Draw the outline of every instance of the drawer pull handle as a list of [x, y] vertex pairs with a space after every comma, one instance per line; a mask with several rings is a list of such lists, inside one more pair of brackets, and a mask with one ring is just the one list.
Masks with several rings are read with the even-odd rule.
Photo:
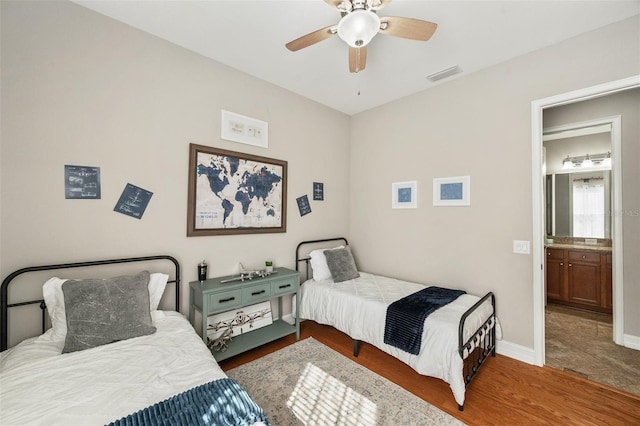
[[226, 299], [221, 299], [220, 298], [219, 303], [223, 303], [228, 302], [235, 300], [235, 297], [231, 297]]
[[281, 285], [280, 284], [279, 289], [283, 289], [286, 288], [291, 287], [291, 284], [287, 284], [285, 285]]
[[584, 255], [582, 255], [582, 259], [586, 259], [586, 256]]
[[263, 290], [255, 292], [252, 292], [251, 295], [254, 296], [259, 295], [265, 293], [265, 292], [264, 288]]

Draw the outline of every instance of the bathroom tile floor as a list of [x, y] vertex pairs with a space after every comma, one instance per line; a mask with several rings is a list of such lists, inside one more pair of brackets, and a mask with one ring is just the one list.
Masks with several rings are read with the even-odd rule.
[[595, 313], [549, 303], [545, 311], [546, 335], [545, 357], [547, 366], [568, 372], [636, 395], [640, 395], [640, 351], [619, 346], [613, 343], [612, 320], [612, 315]]

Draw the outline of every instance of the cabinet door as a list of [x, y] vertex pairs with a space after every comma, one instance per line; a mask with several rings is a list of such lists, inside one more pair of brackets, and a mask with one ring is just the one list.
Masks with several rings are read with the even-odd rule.
[[563, 294], [564, 288], [563, 284], [565, 267], [563, 250], [547, 249], [546, 268], [546, 290], [547, 298], [553, 300], [562, 300], [566, 297]]
[[603, 307], [607, 309], [612, 309], [612, 255], [608, 254], [603, 256], [605, 259], [604, 268], [603, 291]]
[[[578, 254], [575, 252], [570, 252], [568, 284], [568, 301], [595, 306], [601, 306], [601, 266], [598, 255], [598, 263], [590, 261], [589, 255]], [[584, 257], [584, 259], [574, 260], [579, 257]]]

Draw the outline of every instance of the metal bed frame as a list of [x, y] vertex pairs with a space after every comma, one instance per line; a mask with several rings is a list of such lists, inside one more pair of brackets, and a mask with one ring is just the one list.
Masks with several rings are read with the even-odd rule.
[[[458, 351], [463, 361], [463, 374], [465, 386], [467, 388], [490, 354], [494, 358], [496, 354], [496, 318], [495, 297], [492, 292], [489, 292], [463, 314], [460, 320], [458, 328]], [[493, 312], [485, 322], [465, 341], [463, 334], [464, 329], [467, 318], [478, 308], [490, 299]], [[342, 237], [324, 239], [305, 241], [299, 243], [296, 249], [296, 260], [295, 258], [296, 269], [299, 273], [299, 264], [305, 261], [306, 271], [305, 279], [309, 278], [309, 269], [310, 257], [300, 257], [300, 248], [306, 245], [344, 241], [344, 245], [348, 245], [347, 239]], [[360, 340], [353, 339], [353, 354], [357, 357], [359, 353], [360, 345]], [[458, 404], [458, 409], [462, 412], [465, 406]], [[465, 358], [465, 351], [468, 353]]]
[[39, 304], [42, 315], [42, 333], [46, 332], [45, 313], [46, 305], [43, 299], [32, 300], [10, 304], [8, 300], [8, 289], [11, 282], [17, 277], [26, 273], [51, 270], [58, 270], [75, 268], [97, 266], [138, 262], [161, 261], [168, 260], [174, 264], [175, 272], [174, 279], [167, 282], [175, 284], [175, 310], [179, 312], [180, 304], [180, 264], [174, 257], [167, 255], [154, 255], [150, 256], [102, 260], [69, 263], [44, 265], [27, 267], [15, 271], [7, 276], [3, 281], [0, 288], [0, 351], [5, 351], [8, 347], [8, 309], [10, 308], [35, 304]]

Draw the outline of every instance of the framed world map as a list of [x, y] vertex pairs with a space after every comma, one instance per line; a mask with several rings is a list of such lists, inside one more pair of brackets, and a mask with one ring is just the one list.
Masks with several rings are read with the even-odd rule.
[[286, 232], [286, 208], [287, 162], [280, 160], [193, 144], [190, 143], [189, 166], [187, 236], [202, 236], [215, 235]]

